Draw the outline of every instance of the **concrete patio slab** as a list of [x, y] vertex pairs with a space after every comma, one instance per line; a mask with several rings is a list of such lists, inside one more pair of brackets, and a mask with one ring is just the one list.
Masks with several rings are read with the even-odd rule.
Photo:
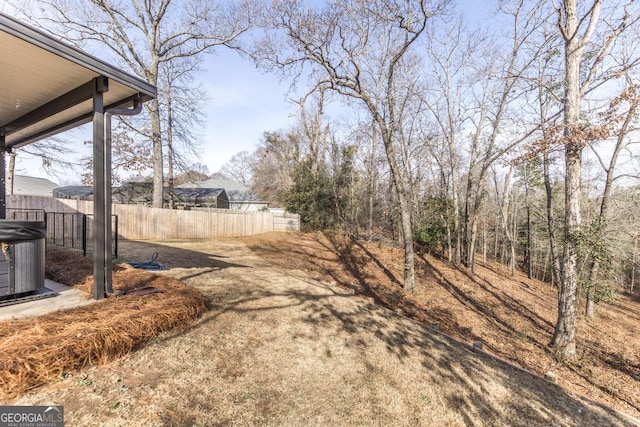
[[59, 310], [72, 308], [87, 305], [96, 302], [89, 294], [56, 282], [46, 279], [45, 282], [45, 287], [58, 293], [58, 295], [48, 298], [16, 304], [8, 306], [0, 307], [0, 321], [37, 316]]

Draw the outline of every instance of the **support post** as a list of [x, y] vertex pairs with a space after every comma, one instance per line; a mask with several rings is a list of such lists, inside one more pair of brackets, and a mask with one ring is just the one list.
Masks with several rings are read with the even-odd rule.
[[[132, 109], [121, 108], [113, 108], [105, 111], [104, 118], [104, 145], [103, 150], [104, 154], [103, 158], [104, 178], [103, 190], [105, 207], [104, 208], [105, 215], [104, 224], [104, 238], [105, 282], [105, 292], [109, 294], [113, 293], [112, 282], [112, 248], [113, 244], [112, 231], [112, 200], [111, 177], [111, 156], [112, 134], [111, 120], [113, 115], [124, 115], [129, 116], [139, 114], [142, 109], [142, 101], [139, 99], [134, 99]], [[117, 255], [117, 236], [116, 238], [116, 257]], [[118, 232], [116, 216], [116, 234]]]
[[111, 130], [111, 116], [108, 111], [105, 112], [104, 133], [104, 190], [105, 216], [104, 231], [105, 235], [104, 246], [105, 272], [105, 291], [107, 295], [113, 293], [112, 280], [112, 221], [111, 217], [112, 211], [112, 190], [111, 183], [112, 179], [111, 160], [112, 133]]
[[93, 177], [94, 209], [94, 245], [93, 250], [94, 272], [94, 299], [101, 299], [105, 297], [106, 283], [106, 269], [107, 265], [105, 253], [107, 229], [111, 228], [106, 216], [106, 207], [105, 180], [106, 176], [105, 165], [105, 126], [103, 93], [108, 91], [108, 81], [106, 77], [101, 76], [94, 79], [95, 85], [93, 95], [93, 166], [94, 170]]

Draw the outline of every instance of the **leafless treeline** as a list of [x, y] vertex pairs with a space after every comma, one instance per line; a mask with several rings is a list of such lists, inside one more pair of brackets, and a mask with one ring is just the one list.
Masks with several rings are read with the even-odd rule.
[[225, 168], [229, 174], [251, 172], [255, 190], [278, 200], [278, 193], [268, 193], [268, 185], [281, 193], [291, 186], [291, 173], [299, 162], [310, 160], [336, 173], [340, 168], [340, 146], [356, 146], [353, 188], [341, 193], [349, 206], [341, 211], [345, 226], [362, 235], [392, 237], [405, 245], [405, 290], [414, 289], [413, 257], [414, 242], [423, 240], [432, 246], [441, 246], [447, 259], [472, 271], [476, 263], [492, 258], [559, 286], [558, 322], [553, 344], [561, 357], [575, 357], [575, 322], [581, 294], [586, 302], [587, 315], [593, 316], [594, 302], [610, 297], [611, 282], [633, 286], [637, 253], [637, 200], [638, 6], [628, 1], [502, 1], [489, 24], [478, 24], [458, 13], [449, 1], [334, 1], [322, 8], [285, 0], [274, 2], [262, 24], [266, 32], [251, 54], [266, 69], [295, 76], [298, 88], [304, 82], [310, 89], [300, 102], [299, 126], [267, 136], [254, 155], [243, 154], [244, 162], [232, 162]]

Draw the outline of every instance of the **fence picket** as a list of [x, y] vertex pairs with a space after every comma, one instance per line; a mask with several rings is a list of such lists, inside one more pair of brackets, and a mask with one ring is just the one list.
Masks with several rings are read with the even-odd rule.
[[[277, 214], [269, 212], [253, 212], [218, 209], [177, 210], [154, 208], [144, 206], [113, 204], [112, 213], [118, 216], [118, 230], [120, 238], [135, 240], [179, 239], [230, 237], [238, 237], [274, 231], [300, 231], [299, 216], [295, 214]], [[78, 212], [88, 214], [93, 214], [93, 202], [88, 201], [17, 195], [7, 196], [7, 207], [18, 209], [42, 209], [48, 212]]]

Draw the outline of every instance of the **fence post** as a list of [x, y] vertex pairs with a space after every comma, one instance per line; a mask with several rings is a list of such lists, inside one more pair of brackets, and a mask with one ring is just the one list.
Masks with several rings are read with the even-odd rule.
[[87, 254], [87, 216], [86, 214], [82, 214], [82, 242], [83, 256], [87, 257], [86, 256]]
[[66, 245], [66, 213], [63, 212], [62, 215], [62, 236], [63, 242], [62, 246], [65, 247]]
[[52, 213], [53, 217], [53, 238], [53, 244], [56, 245], [57, 245], [56, 238], [56, 221], [57, 215], [56, 213]]
[[77, 232], [76, 227], [76, 220], [75, 222], [76, 215], [72, 215], [71, 218], [71, 246], [74, 250], [75, 248], [75, 240]]
[[114, 215], [115, 219], [115, 223], [114, 240], [114, 252], [115, 258], [118, 258], [118, 238], [119, 240], [118, 233], [118, 215]]

